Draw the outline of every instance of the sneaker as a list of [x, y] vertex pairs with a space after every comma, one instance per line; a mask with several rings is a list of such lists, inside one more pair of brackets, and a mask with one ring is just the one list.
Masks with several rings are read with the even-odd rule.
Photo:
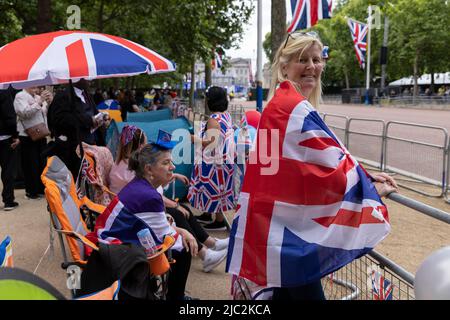
[[212, 250], [219, 251], [223, 250], [228, 248], [229, 238], [221, 239], [217, 239], [216, 237], [215, 246], [216, 247], [211, 248]]
[[220, 264], [227, 256], [227, 251], [229, 250], [225, 249], [220, 251], [215, 251], [208, 249], [206, 252], [205, 257], [203, 261], [203, 271], [207, 273], [209, 272]]
[[202, 224], [208, 224], [212, 222], [213, 222], [212, 217], [213, 216], [209, 213], [205, 212], [201, 215], [200, 216], [196, 216], [197, 221]]
[[8, 203], [6, 203], [4, 207], [4, 211], [9, 211], [13, 210], [19, 206], [19, 204], [18, 203], [13, 201], [14, 202]]
[[226, 227], [225, 221], [217, 222], [219, 221], [215, 221], [211, 223], [204, 226], [202, 227], [206, 230], [214, 230], [221, 231], [219, 230], [224, 230], [228, 229]]
[[38, 195], [34, 195], [27, 193], [26, 193], [24, 197], [27, 200], [38, 200], [42, 199], [42, 197]]

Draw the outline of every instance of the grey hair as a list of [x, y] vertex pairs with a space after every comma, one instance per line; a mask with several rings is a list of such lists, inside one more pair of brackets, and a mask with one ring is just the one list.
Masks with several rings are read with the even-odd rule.
[[142, 149], [134, 151], [131, 155], [128, 164], [128, 169], [135, 172], [136, 176], [139, 178], [144, 178], [145, 170], [145, 165], [152, 165], [156, 163], [160, 157], [164, 152], [170, 152], [170, 150], [163, 149], [159, 148], [155, 145], [151, 144], [146, 144]]

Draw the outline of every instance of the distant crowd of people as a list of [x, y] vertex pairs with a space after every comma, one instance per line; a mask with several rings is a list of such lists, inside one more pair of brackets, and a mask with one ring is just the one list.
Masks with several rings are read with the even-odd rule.
[[[3, 186], [2, 197], [4, 204], [4, 210], [9, 211], [14, 209], [19, 205], [14, 196], [14, 187], [16, 183], [16, 173], [20, 172], [24, 177], [17, 177], [24, 180], [26, 199], [33, 200], [38, 200], [44, 197], [44, 189], [40, 177], [41, 172], [45, 166], [47, 157], [57, 155], [65, 162], [75, 178], [78, 174], [80, 163], [80, 159], [76, 152], [76, 148], [83, 142], [100, 146], [105, 146], [106, 129], [110, 121], [109, 116], [105, 113], [101, 113], [101, 104], [107, 100], [116, 101], [122, 120], [126, 121], [128, 113], [169, 108], [177, 97], [177, 92], [168, 88], [164, 89], [154, 88], [147, 90], [116, 89], [112, 88], [91, 90], [89, 83], [83, 79], [70, 86], [56, 88], [50, 87], [32, 87], [21, 90], [9, 89], [0, 91], [0, 161]], [[46, 129], [49, 135], [38, 138], [30, 136], [30, 131], [40, 126]], [[17, 168], [18, 159], [22, 159], [21, 168]]]
[[[419, 85], [419, 90], [418, 95], [421, 96], [432, 97], [430, 96], [445, 97], [449, 97], [450, 95], [450, 86], [446, 85], [442, 85], [438, 88], [437, 92], [433, 92], [433, 90], [429, 87], [420, 87]], [[389, 93], [390, 97], [399, 96], [412, 96], [413, 94], [414, 89], [415, 88], [406, 86], [402, 89], [397, 90], [391, 89]]]

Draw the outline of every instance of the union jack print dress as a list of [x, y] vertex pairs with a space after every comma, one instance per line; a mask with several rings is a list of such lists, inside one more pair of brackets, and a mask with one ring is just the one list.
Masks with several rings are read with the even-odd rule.
[[[202, 148], [200, 144], [196, 145], [195, 161], [190, 183], [189, 193], [187, 197], [193, 207], [203, 212], [215, 213], [219, 212], [223, 212], [234, 209], [234, 185], [233, 181], [235, 144], [234, 143], [234, 133], [231, 116], [227, 111], [223, 113], [213, 114], [210, 117], [218, 121], [220, 128], [217, 147], [213, 148], [209, 146]], [[199, 134], [202, 139], [206, 136], [206, 123], [202, 122]]]

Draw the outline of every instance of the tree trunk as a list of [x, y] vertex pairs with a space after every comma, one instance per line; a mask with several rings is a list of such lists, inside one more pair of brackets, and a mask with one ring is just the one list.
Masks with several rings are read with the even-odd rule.
[[100, 6], [98, 11], [97, 20], [97, 32], [101, 33], [103, 32], [104, 24], [103, 18], [104, 8], [104, 2], [103, 0], [100, 2]]
[[431, 93], [434, 94], [435, 92], [434, 88], [435, 86], [434, 77], [434, 73], [432, 70], [430, 73], [431, 78], [430, 87]]
[[345, 79], [346, 89], [350, 89], [350, 84], [349, 80], [348, 71], [346, 67], [344, 65], [343, 70]]
[[286, 5], [285, 0], [271, 0], [271, 54], [270, 61], [272, 62], [275, 54], [279, 47], [282, 43], [286, 35]]
[[51, 0], [38, 0], [38, 9], [37, 28], [37, 32], [39, 33], [43, 33], [52, 31], [52, 25], [51, 21], [52, 17], [51, 2]]
[[208, 62], [210, 63], [206, 62], [205, 63], [205, 88], [208, 88], [212, 83], [212, 74], [211, 61]]
[[192, 109], [192, 110], [196, 111], [198, 110], [194, 110], [195, 105], [194, 104], [195, 83], [195, 58], [193, 58], [191, 66], [191, 82], [189, 98], [189, 104]]

